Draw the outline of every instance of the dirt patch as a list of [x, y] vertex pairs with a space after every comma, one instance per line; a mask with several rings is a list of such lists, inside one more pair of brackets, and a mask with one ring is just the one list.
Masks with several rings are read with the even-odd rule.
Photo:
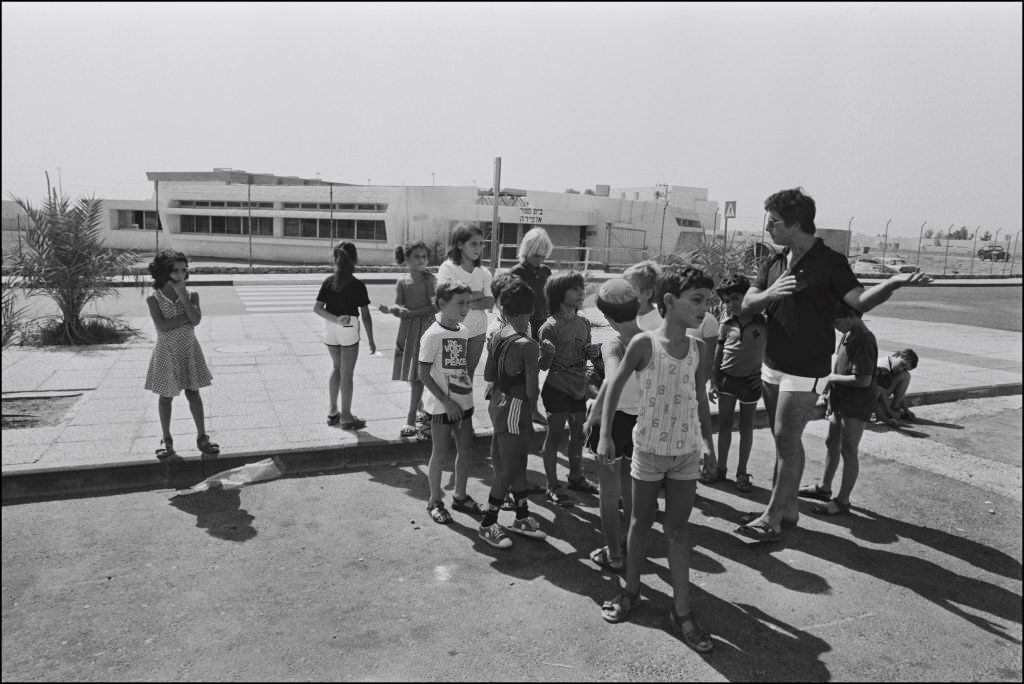
[[2, 398], [2, 429], [16, 429], [43, 426], [55, 426], [60, 424], [72, 406], [77, 402], [81, 395], [77, 394], [72, 396], [29, 398]]

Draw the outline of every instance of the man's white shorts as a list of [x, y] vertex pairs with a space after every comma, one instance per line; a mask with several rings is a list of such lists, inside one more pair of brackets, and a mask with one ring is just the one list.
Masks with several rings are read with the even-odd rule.
[[780, 392], [814, 392], [820, 395], [824, 390], [825, 383], [824, 378], [807, 377], [789, 374], [771, 368], [762, 363], [761, 374], [762, 382], [778, 385]]

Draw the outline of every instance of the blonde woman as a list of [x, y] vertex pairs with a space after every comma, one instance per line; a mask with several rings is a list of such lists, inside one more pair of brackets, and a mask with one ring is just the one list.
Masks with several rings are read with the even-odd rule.
[[553, 250], [553, 244], [546, 231], [540, 227], [535, 227], [525, 234], [518, 250], [519, 263], [509, 271], [520, 278], [534, 291], [534, 307], [530, 322], [530, 335], [539, 342], [539, 331], [549, 314], [545, 291], [545, 285], [552, 272], [544, 262], [550, 255]]

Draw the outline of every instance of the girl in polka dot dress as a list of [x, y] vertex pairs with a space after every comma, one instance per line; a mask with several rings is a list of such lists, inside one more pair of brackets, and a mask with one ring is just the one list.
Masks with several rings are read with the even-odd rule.
[[194, 331], [201, 319], [198, 293], [187, 291], [188, 259], [183, 253], [172, 250], [164, 250], [157, 254], [148, 267], [154, 281], [154, 294], [146, 299], [157, 333], [157, 339], [148, 369], [145, 388], [159, 394], [158, 406], [163, 438], [156, 454], [160, 460], [176, 456], [170, 431], [172, 399], [184, 390], [198, 432], [197, 447], [204, 454], [219, 454], [219, 446], [211, 441], [205, 430], [204, 408], [198, 389], [210, 385], [212, 378]]

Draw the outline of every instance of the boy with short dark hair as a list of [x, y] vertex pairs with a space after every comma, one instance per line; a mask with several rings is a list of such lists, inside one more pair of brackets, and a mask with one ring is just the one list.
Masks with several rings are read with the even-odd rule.
[[736, 490], [748, 493], [752, 487], [747, 467], [752, 447], [754, 422], [757, 403], [761, 397], [760, 369], [763, 361], [766, 338], [766, 320], [760, 313], [742, 313], [742, 300], [751, 284], [744, 274], [732, 274], [723, 279], [716, 292], [725, 305], [726, 315], [720, 326], [711, 373], [711, 399], [717, 399], [719, 408], [718, 441], [718, 461], [713, 477], [715, 481], [726, 478], [729, 451], [731, 446], [733, 420], [736, 403], [740, 404], [739, 428], [740, 438], [738, 462], [735, 481]]
[[901, 427], [904, 421], [914, 421], [916, 417], [906, 404], [906, 393], [911, 379], [910, 372], [918, 366], [919, 358], [914, 350], [909, 348], [894, 352], [879, 364], [876, 375], [876, 381], [878, 388], [877, 403], [875, 411], [877, 418], [894, 427]]
[[584, 431], [589, 436], [587, 445], [598, 464], [600, 513], [605, 544], [591, 552], [590, 559], [597, 564], [618, 571], [624, 567], [625, 536], [623, 532], [619, 505], [627, 523], [630, 517], [632, 508], [631, 482], [629, 472], [633, 450], [632, 433], [639, 410], [639, 390], [634, 373], [626, 381], [614, 413], [611, 435], [615, 447], [614, 456], [608, 457], [597, 453], [600, 433], [593, 428], [600, 423], [604, 400], [610, 383], [614, 380], [629, 343], [636, 334], [642, 332], [636, 321], [639, 304], [635, 290], [626, 279], [614, 278], [602, 284], [597, 293], [596, 305], [617, 335], [601, 346], [605, 378], [591, 407]]
[[[875, 378], [878, 351], [875, 337], [862, 321], [862, 314], [845, 302], [840, 302], [834, 323], [836, 330], [843, 333], [836, 354], [833, 372], [826, 377], [828, 432], [826, 443], [827, 454], [825, 468], [819, 484], [802, 487], [798, 495], [826, 502], [812, 506], [813, 513], [830, 516], [850, 512], [850, 497], [859, 473], [858, 449], [865, 425], [875, 406], [877, 389]], [[841, 457], [843, 464], [840, 490], [833, 499], [831, 485]]]
[[515, 522], [507, 530], [529, 537], [542, 538], [546, 536], [528, 510], [526, 472], [528, 451], [533, 438], [532, 409], [538, 397], [538, 368], [540, 347], [529, 334], [530, 317], [533, 311], [534, 293], [524, 281], [517, 277], [502, 289], [498, 302], [506, 325], [494, 334], [489, 345], [490, 366], [494, 383], [491, 407], [491, 416], [493, 427], [492, 449], [494, 476], [486, 510], [477, 536], [496, 548], [507, 548], [513, 544], [504, 527], [497, 522], [506, 491], [511, 488], [516, 514]]
[[585, 283], [581, 273], [571, 271], [552, 276], [545, 286], [551, 316], [540, 329], [541, 345], [553, 344], [555, 351], [541, 394], [547, 413], [548, 428], [543, 447], [543, 458], [547, 482], [546, 500], [559, 506], [571, 506], [576, 502], [560, 487], [557, 475], [557, 451], [568, 421], [569, 429], [567, 456], [569, 463], [568, 488], [594, 494], [598, 493], [598, 488], [584, 476], [582, 453], [584, 440], [583, 425], [586, 414], [586, 394], [587, 388], [586, 367], [591, 341], [590, 322], [577, 314], [583, 303]]

